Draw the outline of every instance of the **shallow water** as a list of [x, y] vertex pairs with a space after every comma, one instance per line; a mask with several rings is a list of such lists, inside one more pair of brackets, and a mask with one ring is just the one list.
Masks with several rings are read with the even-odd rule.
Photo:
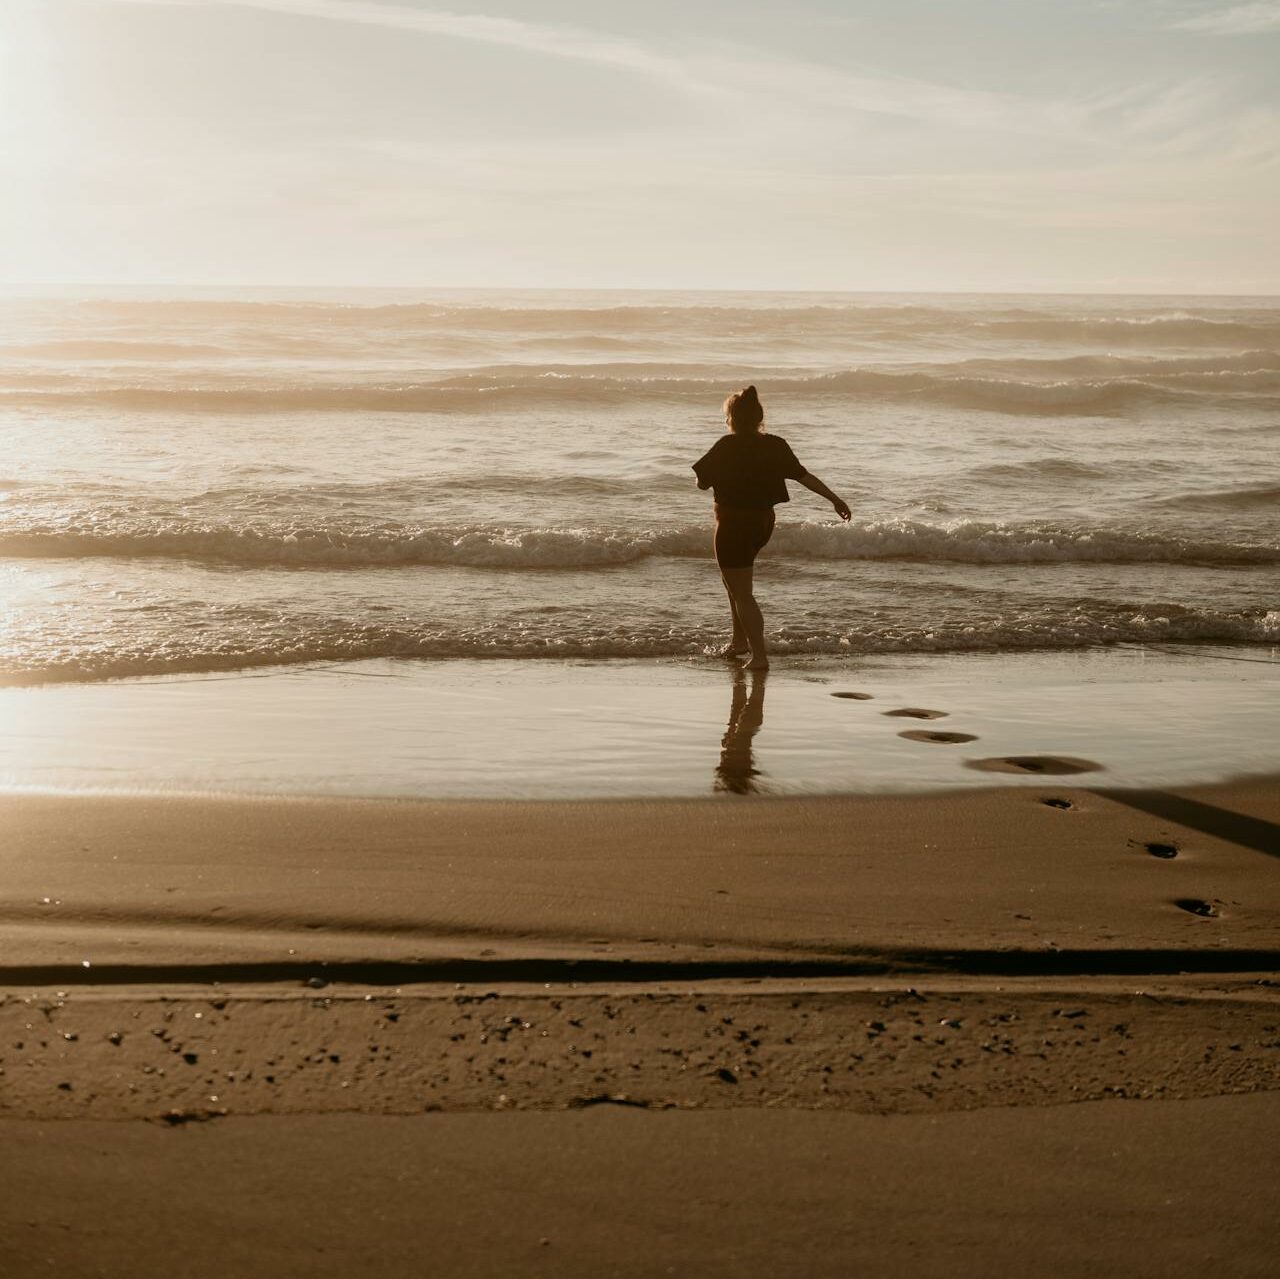
[[849, 528], [797, 485], [758, 575], [776, 650], [801, 655], [1060, 649], [1125, 641], [1266, 644], [1280, 641], [1280, 482], [1274, 463], [1280, 417], [1280, 304], [1264, 299], [353, 293], [327, 296], [74, 299], [0, 302], [0, 592], [0, 681], [16, 684], [369, 658], [697, 656], [722, 637], [724, 603], [709, 556], [708, 497], [694, 489], [688, 467], [722, 429], [718, 405], [729, 388], [756, 381], [775, 431], [855, 509]]
[[[0, 690], [0, 790], [182, 791], [493, 798], [687, 797], [921, 791], [995, 785], [1166, 786], [1280, 771], [1275, 706], [1280, 683], [1280, 654], [1259, 662], [1257, 649], [1218, 649], [1214, 657], [1135, 650], [1095, 650], [1053, 654], [879, 657], [848, 663], [803, 659], [754, 680], [721, 664], [653, 661], [377, 661], [274, 669], [253, 675], [159, 677], [84, 685]], [[1045, 761], [1046, 772], [987, 772], [974, 764], [1011, 757]], [[1064, 776], [1051, 771], [1063, 757], [1093, 766]], [[919, 733], [963, 736], [960, 742], [920, 740]], [[938, 713], [936, 719], [890, 714], [903, 709]]]

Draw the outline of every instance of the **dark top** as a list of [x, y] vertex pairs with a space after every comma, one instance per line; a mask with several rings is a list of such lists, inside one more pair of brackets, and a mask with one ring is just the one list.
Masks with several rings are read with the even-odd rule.
[[770, 434], [745, 434], [725, 433], [693, 467], [700, 484], [712, 486], [716, 503], [731, 506], [753, 508], [772, 508], [775, 504], [790, 501], [785, 479], [797, 480], [807, 472], [783, 437]]

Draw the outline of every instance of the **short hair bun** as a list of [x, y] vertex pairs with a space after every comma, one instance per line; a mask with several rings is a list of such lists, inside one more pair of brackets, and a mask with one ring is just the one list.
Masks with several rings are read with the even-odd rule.
[[757, 432], [763, 423], [764, 412], [755, 385], [750, 385], [726, 398], [724, 406], [727, 421], [734, 432]]

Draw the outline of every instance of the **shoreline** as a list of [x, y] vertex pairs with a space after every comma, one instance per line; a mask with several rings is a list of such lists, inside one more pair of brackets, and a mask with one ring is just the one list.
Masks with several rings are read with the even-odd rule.
[[[1218, 654], [1109, 650], [1054, 653], [891, 655], [833, 663], [780, 659], [766, 676], [752, 676], [727, 663], [545, 660], [372, 661], [200, 677], [169, 676], [0, 690], [0, 793], [283, 794], [435, 799], [581, 799], [915, 793], [1039, 781], [1078, 769], [1080, 783], [1133, 789], [1202, 784], [1280, 771], [1273, 697], [1280, 686], [1280, 662]], [[1004, 764], [1009, 759], [1040, 761], [1028, 768]]]
[[[988, 1276], [1033, 1253], [1046, 1274], [1202, 1274], [1229, 1235], [1234, 1275], [1269, 1274], [1276, 1232], [1258, 1170], [1275, 1157], [1280, 1065], [1280, 768], [1267, 773], [1265, 665], [1125, 660], [884, 663], [847, 681], [809, 670], [778, 672], [760, 724], [728, 672], [676, 672], [664, 688], [615, 669], [596, 676], [604, 718], [563, 703], [576, 666], [447, 688], [356, 673], [200, 684], [150, 682], [107, 696], [96, 724], [75, 695], [46, 740], [145, 776], [178, 760], [217, 761], [200, 729], [222, 722], [226, 755], [331, 777], [441, 742], [471, 768], [494, 743], [568, 741], [586, 725], [606, 730], [547, 763], [589, 793], [575, 797], [218, 793], [0, 793], [0, 1132], [14, 1169], [0, 1198], [0, 1258], [19, 1268], [101, 1273], [279, 1276], [400, 1275], [420, 1269], [425, 1218], [456, 1274], [651, 1274], [668, 1263], [709, 1275], [913, 1273]], [[913, 758], [929, 762], [907, 790], [813, 795], [741, 784], [824, 776], [831, 759], [900, 783]], [[574, 765], [604, 748], [607, 779], [689, 775], [698, 789], [682, 796], [594, 794]], [[1089, 753], [1105, 769], [1042, 775], [973, 770], [961, 752], [1024, 760], [1030, 746], [1050, 765]], [[1216, 769], [1234, 757], [1255, 771], [1211, 785], [1150, 785], [1150, 777]], [[478, 704], [509, 734], [462, 736]], [[364, 705], [379, 731], [353, 743], [346, 716]], [[953, 729], [980, 741], [939, 745], [899, 735]], [[940, 720], [882, 712], [947, 710]]]
[[[855, 725], [864, 760], [960, 749], [899, 738], [938, 721], [880, 715], [882, 709], [935, 707], [910, 670], [871, 701], [830, 697], [863, 683], [781, 679], [756, 743], [726, 732], [727, 673], [682, 754], [670, 718], [633, 719], [649, 748], [664, 740], [709, 793], [682, 797], [466, 798], [206, 793], [0, 793], [0, 1136], [20, 1176], [0, 1174], [0, 1260], [63, 1272], [270, 1276], [397, 1275], [421, 1269], [425, 1220], [451, 1274], [635, 1274], [680, 1267], [708, 1275], [907, 1273], [989, 1276], [1035, 1255], [1046, 1274], [1200, 1275], [1230, 1248], [1233, 1276], [1268, 1275], [1276, 1233], [1263, 1169], [1275, 1160], [1280, 1059], [1280, 770], [1210, 785], [1124, 785], [1119, 759], [1139, 740], [1086, 721], [1129, 681], [1014, 683], [1003, 692], [1007, 726], [1065, 757], [1075, 721], [1108, 749], [1106, 771], [1020, 776], [950, 766], [951, 788], [864, 794], [710, 793], [729, 756], [731, 777], [795, 762], [763, 736], [802, 709]], [[1147, 723], [1167, 726], [1186, 687], [1156, 677], [1138, 688]], [[151, 721], [109, 715], [81, 743], [145, 744]], [[1205, 669], [1190, 692], [1193, 711], [1212, 707], [1225, 685]], [[385, 688], [400, 703], [405, 681], [350, 678], [351, 692]], [[958, 682], [943, 725], [973, 725]], [[256, 741], [232, 712], [230, 750]], [[970, 691], [987, 708], [1001, 693], [990, 680]], [[796, 715], [794, 740], [813, 741], [813, 718]], [[313, 722], [290, 726], [289, 740], [307, 745]], [[135, 686], [114, 709], [148, 706]]]

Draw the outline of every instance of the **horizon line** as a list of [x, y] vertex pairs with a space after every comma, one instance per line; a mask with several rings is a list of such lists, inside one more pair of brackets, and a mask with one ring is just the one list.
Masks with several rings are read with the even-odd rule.
[[531, 285], [359, 284], [326, 282], [313, 284], [237, 281], [217, 284], [177, 281], [139, 283], [107, 280], [72, 280], [49, 282], [0, 281], [0, 296], [12, 298], [59, 290], [108, 289], [140, 291], [171, 290], [231, 290], [326, 291], [403, 293], [412, 292], [501, 293], [615, 293], [800, 294], [843, 296], [876, 295], [931, 296], [1059, 296], [1175, 297], [1280, 299], [1280, 289], [1255, 291], [1186, 289], [1060, 288], [876, 288], [866, 287], [818, 288], [801, 286], [599, 285]]

